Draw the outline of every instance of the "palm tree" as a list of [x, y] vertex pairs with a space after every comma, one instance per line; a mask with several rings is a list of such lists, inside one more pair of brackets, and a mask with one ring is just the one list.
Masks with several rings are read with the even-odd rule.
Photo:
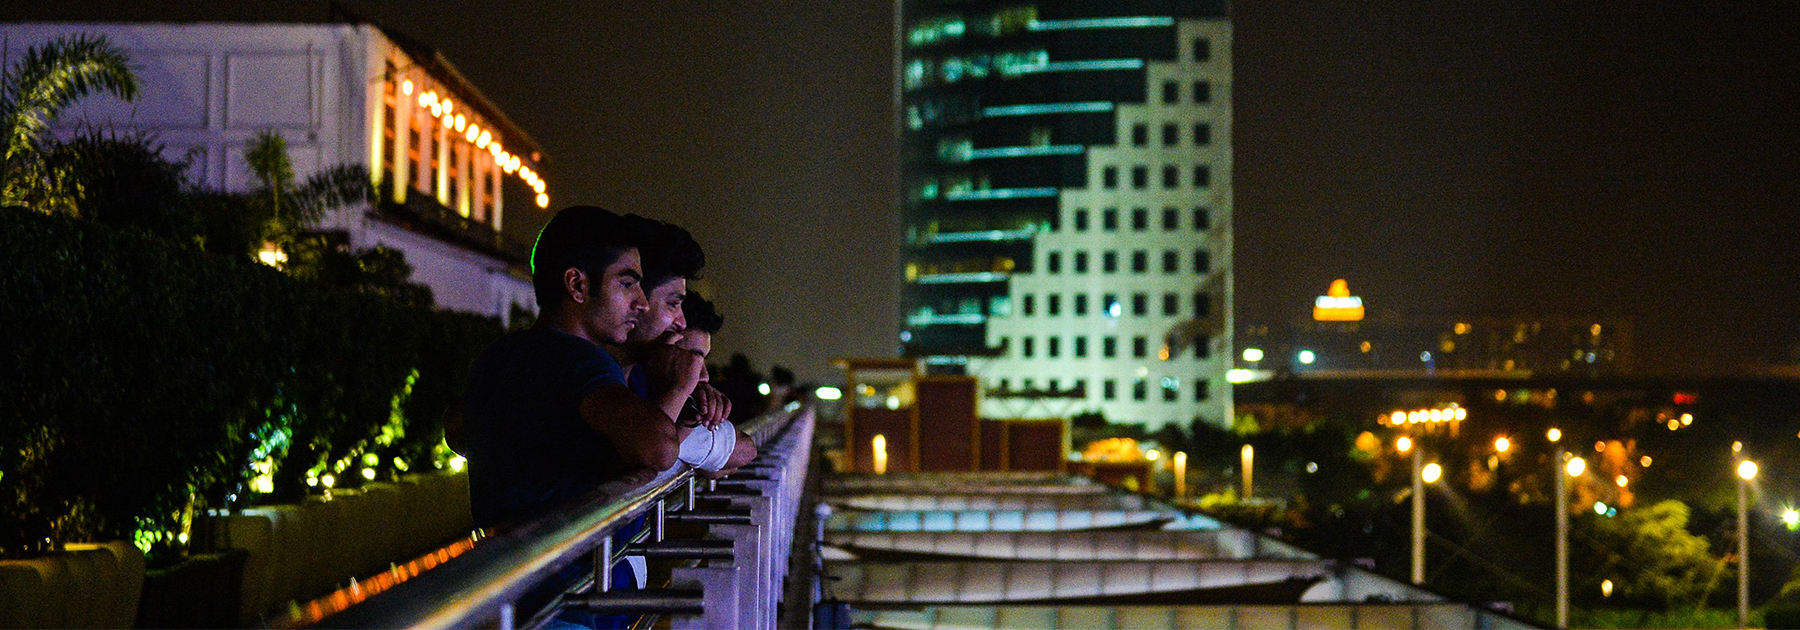
[[0, 156], [0, 206], [28, 206], [46, 212], [74, 212], [69, 178], [48, 166], [46, 130], [67, 106], [92, 93], [107, 93], [128, 101], [137, 97], [137, 80], [128, 66], [128, 56], [102, 36], [81, 34], [59, 38], [27, 50], [23, 58], [0, 74], [0, 140], [5, 150]]

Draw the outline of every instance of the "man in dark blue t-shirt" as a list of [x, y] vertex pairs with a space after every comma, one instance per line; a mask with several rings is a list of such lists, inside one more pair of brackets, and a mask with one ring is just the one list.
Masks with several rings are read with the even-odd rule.
[[[560, 211], [541, 232], [532, 256], [533, 282], [541, 313], [532, 328], [507, 335], [490, 346], [475, 364], [462, 404], [463, 454], [468, 458], [474, 526], [489, 527], [533, 517], [609, 482], [639, 471], [659, 472], [677, 462], [678, 431], [672, 418], [627, 388], [620, 366], [599, 344], [621, 344], [647, 308], [639, 256], [628, 229], [617, 215], [595, 207], [576, 206]], [[698, 356], [672, 357], [671, 377], [691, 391], [704, 368]]]

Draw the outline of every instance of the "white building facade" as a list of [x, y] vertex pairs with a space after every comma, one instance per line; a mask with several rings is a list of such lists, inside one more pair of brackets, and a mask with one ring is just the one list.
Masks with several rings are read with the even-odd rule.
[[1224, 427], [1231, 423], [1232, 240], [1231, 27], [1222, 2], [1151, 2], [1144, 13], [1123, 14], [1112, 4], [1074, 0], [990, 6], [916, 0], [904, 3], [899, 34], [903, 212], [906, 235], [903, 348], [935, 370], [975, 375], [984, 383], [984, 417], [1063, 417], [1097, 410], [1113, 422], [1185, 426], [1196, 419]]
[[417, 282], [430, 287], [438, 307], [507, 318], [514, 307], [537, 311], [522, 248], [499, 237], [506, 211], [541, 211], [548, 207], [548, 189], [536, 170], [543, 157], [537, 145], [435, 51], [369, 24], [0, 23], [0, 31], [17, 50], [59, 37], [80, 34], [102, 35], [127, 53], [139, 84], [139, 95], [132, 103], [98, 95], [77, 103], [58, 123], [59, 133], [90, 127], [145, 131], [162, 144], [168, 157], [188, 161], [190, 178], [205, 186], [238, 192], [255, 185], [243, 151], [260, 132], [272, 131], [284, 136], [297, 179], [339, 164], [365, 166], [380, 197], [376, 204], [337, 209], [321, 220], [320, 230], [343, 232], [352, 250], [385, 246], [403, 252]]

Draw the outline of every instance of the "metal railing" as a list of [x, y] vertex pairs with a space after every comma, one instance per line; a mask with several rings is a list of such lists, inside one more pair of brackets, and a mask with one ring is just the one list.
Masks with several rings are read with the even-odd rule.
[[[303, 621], [321, 627], [369, 628], [536, 627], [566, 608], [604, 614], [667, 614], [673, 627], [773, 628], [793, 534], [793, 524], [808, 467], [813, 426], [813, 408], [794, 404], [743, 424], [740, 428], [758, 444], [759, 456], [731, 478], [712, 483], [698, 478], [685, 466], [649, 479], [628, 479], [608, 484], [541, 517], [492, 534], [458, 541], [425, 557], [427, 569], [416, 560], [312, 603]], [[612, 567], [628, 555], [691, 561], [672, 569], [669, 589], [615, 590], [611, 582]], [[520, 610], [522, 597], [551, 585], [573, 563], [592, 560], [592, 574], [538, 609]], [[691, 523], [705, 528], [701, 540], [666, 540], [667, 523]], [[615, 545], [615, 532], [641, 515], [646, 515], [649, 526], [627, 545]]]

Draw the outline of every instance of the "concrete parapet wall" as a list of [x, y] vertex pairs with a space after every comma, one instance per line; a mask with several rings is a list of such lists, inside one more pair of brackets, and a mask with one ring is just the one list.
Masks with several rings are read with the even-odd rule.
[[0, 561], [0, 628], [127, 628], [135, 625], [139, 600], [145, 576], [145, 564], [142, 552], [127, 542], [115, 541], [101, 544], [69, 544], [63, 552], [36, 558]]

